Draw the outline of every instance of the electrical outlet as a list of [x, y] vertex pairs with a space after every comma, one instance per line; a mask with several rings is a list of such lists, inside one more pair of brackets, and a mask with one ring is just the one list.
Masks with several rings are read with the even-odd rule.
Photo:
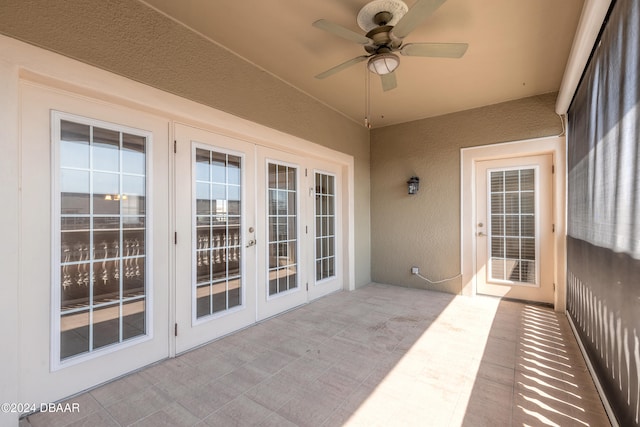
[[419, 274], [419, 267], [417, 267], [413, 266], [415, 267], [411, 267], [411, 274], [415, 275]]

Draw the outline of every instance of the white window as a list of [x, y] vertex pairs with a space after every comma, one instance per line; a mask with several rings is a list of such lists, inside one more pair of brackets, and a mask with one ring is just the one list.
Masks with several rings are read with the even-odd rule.
[[195, 248], [195, 294], [196, 318], [212, 315], [242, 305], [242, 283], [243, 279], [241, 270], [242, 238], [241, 231], [242, 223], [242, 157], [218, 151], [210, 150], [204, 146], [195, 148], [195, 182], [196, 196], [195, 219], [196, 235], [194, 240]]
[[149, 263], [150, 233], [148, 219], [148, 157], [150, 145], [150, 134], [130, 128], [59, 113], [53, 113], [54, 162], [53, 175], [54, 195], [53, 257], [54, 351], [62, 362], [147, 335], [149, 304]]
[[297, 168], [281, 164], [268, 163], [268, 226], [269, 232], [268, 247], [269, 255], [268, 276], [269, 296], [275, 295], [298, 287], [298, 278], [297, 271], [298, 267], [297, 246], [298, 241], [297, 230]]
[[335, 248], [335, 176], [316, 172], [315, 177], [315, 274], [317, 282], [335, 276], [336, 253]]

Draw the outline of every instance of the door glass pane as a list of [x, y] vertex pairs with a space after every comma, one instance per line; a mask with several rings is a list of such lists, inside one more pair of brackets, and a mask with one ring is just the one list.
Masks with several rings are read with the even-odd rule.
[[90, 210], [90, 190], [89, 186], [90, 180], [88, 170], [81, 170], [61, 168], [60, 173], [60, 190], [61, 214], [79, 214], [84, 215], [89, 214]]
[[120, 342], [120, 320], [121, 316], [120, 309], [120, 304], [106, 305], [108, 306], [96, 307], [93, 311], [93, 318], [92, 322], [93, 326], [93, 347], [94, 349], [115, 343]]
[[533, 284], [537, 284], [536, 270], [537, 266], [536, 253], [535, 220], [535, 168], [524, 169], [494, 170], [490, 172], [489, 185], [491, 192], [489, 199], [489, 211], [491, 215], [490, 230], [490, 266], [489, 270], [490, 279], [494, 280]]
[[120, 139], [121, 133], [113, 130], [94, 127], [92, 145], [93, 169], [103, 171], [120, 172], [120, 167], [119, 163], [120, 155]]
[[268, 228], [268, 246], [269, 250], [268, 273], [268, 292], [270, 296], [293, 289], [298, 287], [297, 272], [297, 181], [297, 168], [271, 163], [268, 166]]
[[115, 126], [110, 129], [60, 119], [60, 133], [57, 145], [60, 161], [59, 169], [55, 172], [59, 190], [57, 195], [61, 211], [57, 212], [60, 229], [59, 249], [60, 257], [60, 360], [75, 356], [146, 334], [146, 277], [145, 273], [147, 248], [146, 195], [146, 164], [147, 136], [126, 134]]
[[196, 147], [194, 157], [196, 210], [194, 214], [193, 223], [196, 230], [193, 259], [196, 273], [193, 285], [197, 319], [222, 312], [242, 304], [241, 236], [242, 176], [242, 158], [222, 152]]
[[132, 174], [145, 175], [145, 138], [140, 136], [123, 133], [123, 150], [121, 151], [123, 166], [123, 172]]
[[61, 123], [61, 130], [59, 150], [60, 158], [60, 165], [65, 168], [77, 168], [85, 170], [89, 168], [90, 130], [90, 125], [80, 124], [62, 120]]
[[335, 226], [335, 176], [316, 172], [315, 177], [315, 228], [316, 249], [315, 258], [316, 272], [315, 276], [317, 282], [335, 276], [335, 238], [334, 234]]

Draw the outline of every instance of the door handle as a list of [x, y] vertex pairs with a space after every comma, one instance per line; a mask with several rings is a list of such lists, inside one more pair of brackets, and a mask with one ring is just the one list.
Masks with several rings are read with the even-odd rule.
[[487, 234], [481, 231], [480, 230], [477, 234], [479, 236], [483, 236], [481, 237], [487, 236]]
[[249, 247], [256, 245], [256, 240], [249, 240], [247, 243], [246, 247], [248, 248]]

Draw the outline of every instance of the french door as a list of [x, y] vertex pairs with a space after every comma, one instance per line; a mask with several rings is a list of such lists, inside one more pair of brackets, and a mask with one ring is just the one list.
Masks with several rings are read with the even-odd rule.
[[309, 299], [312, 300], [339, 290], [343, 288], [343, 243], [342, 190], [342, 177], [341, 168], [336, 164], [315, 160], [309, 171], [309, 193], [313, 198], [308, 214], [310, 223], [309, 232], [312, 236], [311, 246], [307, 256], [312, 269], [309, 284]]
[[258, 147], [258, 158], [257, 171], [259, 191], [257, 203], [260, 220], [259, 224], [261, 231], [257, 240], [258, 263], [257, 297], [257, 317], [261, 320], [307, 302], [307, 272], [308, 266], [304, 259], [307, 250], [306, 221], [307, 205], [305, 171], [298, 156], [263, 147]]
[[182, 125], [176, 125], [176, 262], [175, 323], [176, 349], [178, 353], [342, 288], [342, 257], [341, 174], [338, 166]]
[[251, 324], [255, 321], [255, 197], [255, 171], [254, 144], [183, 125], [176, 124], [175, 130], [176, 146], [176, 264], [175, 317], [174, 334], [176, 338], [176, 352], [178, 353]]
[[20, 264], [23, 294], [39, 296], [21, 302], [20, 336], [31, 337], [20, 342], [21, 402], [55, 401], [235, 331], [342, 287], [342, 236], [341, 168], [303, 156], [257, 146], [253, 143], [176, 123], [172, 136], [165, 118], [27, 83], [21, 83], [21, 205], [24, 224], [15, 248], [23, 253]]
[[21, 169], [23, 222], [19, 244], [23, 255], [21, 265], [22, 319], [18, 331], [25, 339], [20, 341], [20, 402], [41, 402], [55, 401], [167, 357], [170, 343], [166, 328], [169, 317], [169, 246], [166, 239], [170, 232], [169, 209], [169, 145], [166, 121], [155, 116], [66, 93], [27, 82], [21, 82]]
[[339, 166], [315, 159], [306, 158], [259, 146], [257, 173], [259, 191], [257, 206], [260, 227], [263, 231], [258, 239], [257, 315], [259, 321], [342, 288], [342, 257], [341, 174]]
[[553, 273], [553, 239], [552, 208], [553, 193], [552, 178], [552, 154], [540, 155], [478, 162], [476, 172], [476, 198], [477, 293], [548, 303], [554, 302]]

